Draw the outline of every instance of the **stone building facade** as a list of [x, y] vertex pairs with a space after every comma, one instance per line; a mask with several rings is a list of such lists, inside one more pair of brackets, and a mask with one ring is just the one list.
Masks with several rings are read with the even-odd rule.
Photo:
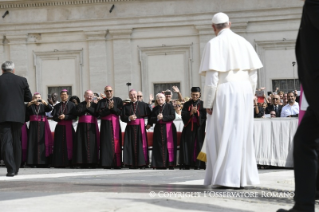
[[[11, 60], [16, 63], [16, 73], [27, 78], [32, 92], [38, 91], [45, 97], [50, 88], [68, 86], [72, 88], [72, 94], [82, 97], [84, 91], [90, 89], [96, 92], [102, 92], [105, 85], [111, 85], [115, 91], [115, 95], [127, 99], [127, 82], [133, 83], [131, 87], [144, 92], [145, 100], [149, 94], [153, 94], [158, 86], [179, 84], [182, 93], [187, 97], [192, 86], [201, 86], [202, 80], [198, 73], [202, 52], [206, 42], [213, 38], [214, 34], [211, 25], [211, 19], [214, 13], [222, 11], [228, 14], [232, 23], [232, 30], [244, 37], [254, 46], [265, 66], [259, 72], [259, 86], [265, 86], [267, 90], [272, 90], [277, 82], [281, 89], [290, 89], [292, 80], [297, 79], [297, 68], [291, 64], [295, 61], [294, 47], [299, 26], [303, 2], [298, 0], [151, 0], [9, 0], [1, 0], [0, 5], [0, 16], [7, 11], [10, 13], [0, 20], [0, 61]], [[290, 87], [284, 88], [290, 83]]]

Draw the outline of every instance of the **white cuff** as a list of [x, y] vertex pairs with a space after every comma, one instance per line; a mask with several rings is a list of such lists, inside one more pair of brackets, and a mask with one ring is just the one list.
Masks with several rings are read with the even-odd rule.
[[215, 99], [217, 88], [216, 86], [207, 86], [207, 84], [204, 88], [203, 102], [204, 102], [203, 104], [204, 108], [208, 109], [213, 108], [213, 103]]

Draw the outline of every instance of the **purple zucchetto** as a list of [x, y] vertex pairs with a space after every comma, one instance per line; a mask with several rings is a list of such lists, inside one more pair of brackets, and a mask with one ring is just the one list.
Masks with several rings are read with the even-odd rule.
[[66, 89], [62, 89], [60, 93], [60, 94], [64, 92], [66, 92], [68, 95], [68, 90]]

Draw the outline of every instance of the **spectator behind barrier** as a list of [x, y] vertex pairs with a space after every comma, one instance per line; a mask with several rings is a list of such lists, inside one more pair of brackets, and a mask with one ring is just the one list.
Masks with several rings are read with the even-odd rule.
[[174, 110], [175, 108], [175, 121], [177, 119], [181, 119], [182, 117], [181, 116], [181, 112], [183, 107], [180, 101], [175, 101]]
[[270, 114], [270, 111], [274, 110], [276, 113], [276, 117], [280, 117], [281, 111], [283, 106], [278, 104], [280, 103], [280, 96], [278, 95], [272, 95], [272, 101], [273, 105], [268, 106], [266, 109], [266, 114]]
[[262, 118], [262, 117], [264, 114], [264, 109], [260, 106], [259, 106], [257, 102], [257, 98], [255, 95], [254, 100], [254, 118]]
[[276, 117], [276, 113], [273, 109], [271, 112], [270, 110], [270, 117], [272, 118], [276, 118], [277, 116]]
[[288, 104], [282, 108], [281, 115], [281, 117], [298, 117], [299, 111], [299, 105], [295, 100], [296, 98], [294, 92], [290, 92], [287, 94], [288, 98]]

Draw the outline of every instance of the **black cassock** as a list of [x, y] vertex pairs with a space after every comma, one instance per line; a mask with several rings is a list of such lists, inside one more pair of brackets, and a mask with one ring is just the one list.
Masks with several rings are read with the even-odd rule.
[[[182, 118], [184, 125], [181, 138], [180, 149], [180, 157], [179, 155], [180, 162], [179, 162], [181, 166], [188, 167], [202, 168], [205, 169], [205, 163], [201, 161], [197, 160], [197, 157], [202, 148], [205, 136], [206, 118], [206, 110], [203, 106], [203, 101], [199, 100], [195, 102], [192, 100], [190, 100], [184, 104], [182, 111]], [[191, 111], [191, 106], [197, 106], [197, 113], [190, 115]]]
[[76, 132], [73, 145], [73, 151], [72, 164], [81, 164], [86, 165], [90, 164], [95, 165], [98, 163], [99, 147], [99, 133], [97, 123], [96, 115], [95, 111], [97, 104], [91, 102], [90, 107], [86, 107], [87, 103], [88, 102], [84, 101], [76, 105], [76, 114], [79, 118]]
[[[175, 111], [173, 105], [167, 103], [162, 106], [158, 106], [154, 107], [151, 114], [150, 119], [148, 124], [152, 125], [155, 124], [153, 135], [152, 161], [151, 167], [155, 168], [163, 168], [172, 167], [176, 165], [177, 141], [177, 135], [176, 128], [173, 122], [175, 118]], [[156, 120], [159, 113], [162, 113], [163, 119], [160, 121]], [[168, 134], [171, 138], [168, 143]], [[169, 134], [170, 130], [172, 134]]]
[[46, 117], [45, 113], [52, 110], [52, 106], [48, 105], [41, 104], [37, 105], [33, 104], [28, 107], [26, 112], [30, 119], [28, 135], [27, 152], [27, 156], [26, 163], [34, 165], [41, 164], [48, 164], [48, 159], [49, 155], [46, 155], [47, 148], [49, 148], [51, 153], [52, 146], [46, 146], [45, 139], [46, 141], [46, 136], [51, 136], [50, 145], [52, 145], [52, 135], [50, 130], [46, 126]]
[[101, 157], [100, 161], [102, 166], [107, 168], [116, 167], [118, 168], [122, 166], [122, 137], [119, 119], [121, 113], [122, 103], [122, 99], [117, 97], [113, 97], [114, 107], [110, 109], [108, 108], [108, 104], [110, 100], [106, 98], [99, 101], [97, 106], [96, 113], [100, 116], [101, 120], [100, 135], [100, 145]]
[[[124, 151], [123, 162], [124, 164], [133, 167], [131, 168], [145, 166], [149, 164], [147, 134], [144, 122], [144, 118], [148, 117], [150, 115], [151, 111], [147, 103], [137, 101], [136, 103], [131, 102], [123, 106], [123, 109], [121, 115], [121, 120], [127, 124], [125, 131], [124, 140]], [[134, 112], [137, 118], [135, 121], [129, 121], [129, 116], [133, 115]], [[142, 132], [142, 127], [144, 129]]]
[[[55, 129], [54, 138], [54, 145], [52, 163], [53, 167], [64, 167], [69, 166], [72, 159], [73, 139], [75, 137], [75, 133], [74, 129], [72, 125], [72, 120], [76, 118], [76, 108], [73, 102], [69, 101], [65, 103], [61, 102], [54, 106], [52, 113], [53, 119], [54, 121], [58, 122]], [[64, 120], [57, 119], [62, 114], [66, 115]]]

